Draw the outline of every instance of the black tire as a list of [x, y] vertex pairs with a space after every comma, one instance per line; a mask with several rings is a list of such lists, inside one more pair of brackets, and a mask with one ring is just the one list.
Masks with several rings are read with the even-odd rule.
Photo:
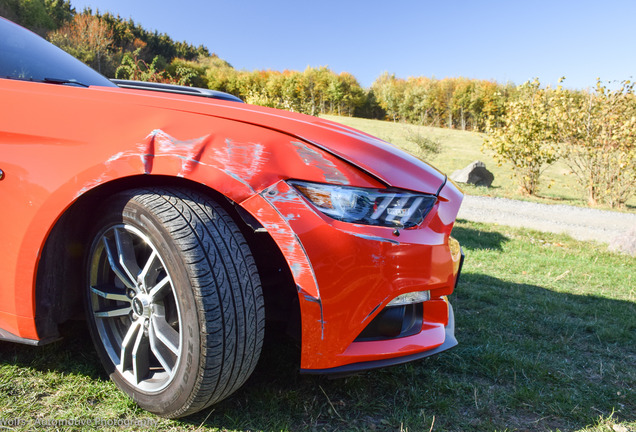
[[231, 217], [214, 201], [185, 189], [135, 189], [118, 194], [106, 202], [98, 214], [86, 263], [87, 283], [85, 301], [90, 331], [98, 353], [112, 380], [144, 409], [165, 417], [174, 418], [194, 413], [227, 397], [239, 388], [254, 370], [261, 351], [264, 329], [264, 311], [262, 291], [255, 263], [247, 243]]

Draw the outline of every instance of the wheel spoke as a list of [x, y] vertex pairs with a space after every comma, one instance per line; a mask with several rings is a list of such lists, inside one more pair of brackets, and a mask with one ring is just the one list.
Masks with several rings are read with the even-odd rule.
[[157, 253], [153, 250], [150, 256], [147, 260], [145, 264], [138, 277], [138, 281], [149, 291], [147, 287], [151, 286], [162, 266], [161, 262]]
[[121, 290], [116, 287], [112, 286], [100, 286], [96, 287], [90, 286], [91, 292], [105, 299], [126, 302], [130, 303], [130, 298], [126, 294], [121, 292]]
[[157, 339], [165, 345], [173, 354], [178, 355], [179, 351], [179, 332], [169, 325], [163, 316], [158, 316], [154, 315], [151, 320], [151, 326]]
[[132, 311], [132, 307], [129, 305], [124, 306], [119, 306], [109, 307], [94, 311], [94, 316], [97, 318], [108, 318], [119, 317], [127, 315]]
[[104, 236], [103, 239], [104, 248], [111, 268], [117, 277], [123, 282], [125, 286], [136, 291], [137, 290], [133, 279], [132, 281], [121, 268], [117, 260], [114, 255], [108, 240], [106, 236]]
[[153, 287], [149, 290], [149, 294], [151, 301], [155, 302], [160, 299], [164, 297], [166, 294], [170, 292], [171, 282], [170, 277], [166, 276]]
[[116, 228], [114, 231], [118, 254], [118, 260], [129, 279], [135, 286], [137, 283], [137, 276], [141, 271], [137, 263], [135, 252], [131, 235], [124, 230]]
[[148, 376], [149, 368], [149, 348], [148, 337], [145, 336], [143, 329], [138, 331], [132, 354], [132, 359], [133, 373], [137, 384], [139, 384], [144, 378]]
[[155, 326], [152, 323], [149, 330], [149, 336], [150, 348], [152, 352], [165, 370], [170, 374], [172, 374], [172, 371], [176, 363], [171, 358], [170, 349], [167, 345], [162, 342], [157, 333]]
[[140, 319], [134, 321], [128, 329], [121, 345], [120, 361], [117, 367], [122, 374], [126, 370], [131, 368], [134, 348], [137, 338], [137, 333], [143, 333], [143, 321]]

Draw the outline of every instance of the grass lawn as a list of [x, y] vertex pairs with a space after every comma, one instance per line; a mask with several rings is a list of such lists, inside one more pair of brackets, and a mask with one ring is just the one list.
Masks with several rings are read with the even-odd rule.
[[62, 420], [95, 422], [104, 430], [120, 430], [116, 423], [146, 422], [151, 424], [132, 427], [139, 430], [184, 431], [196, 430], [225, 431], [466, 431], [543, 430], [615, 432], [636, 431], [636, 258], [609, 253], [591, 243], [575, 241], [566, 236], [459, 221], [454, 231], [467, 255], [460, 285], [451, 299], [455, 309], [459, 346], [442, 354], [406, 365], [372, 371], [337, 380], [297, 374], [298, 348], [271, 331], [257, 370], [244, 387], [227, 400], [197, 415], [174, 421], [160, 419], [138, 409], [104, 375], [81, 322], [66, 327], [67, 338], [55, 344], [38, 348], [0, 342], [0, 422], [20, 419], [24, 424], [12, 425], [10, 430], [32, 430], [37, 424], [58, 422], [57, 430], [93, 430], [93, 425], [60, 426]]
[[[518, 192], [518, 186], [511, 177], [513, 171], [508, 165], [498, 166], [492, 157], [492, 153], [482, 153], [481, 148], [484, 134], [475, 132], [403, 124], [384, 121], [338, 116], [324, 115], [323, 117], [364, 131], [387, 141], [419, 157], [421, 153], [417, 146], [407, 140], [409, 133], [418, 133], [441, 142], [441, 153], [425, 159], [441, 171], [449, 175], [456, 170], [461, 169], [476, 160], [481, 160], [494, 175], [495, 179], [491, 188], [461, 185], [465, 192], [472, 195], [483, 195], [527, 200], [545, 203], [554, 203], [586, 206], [586, 200], [582, 191], [578, 186], [578, 181], [574, 175], [568, 175], [570, 169], [562, 162], [558, 162], [547, 168], [541, 178], [540, 189], [537, 197], [523, 197]], [[626, 210], [632, 212], [636, 211], [636, 197], [632, 197], [627, 203]]]

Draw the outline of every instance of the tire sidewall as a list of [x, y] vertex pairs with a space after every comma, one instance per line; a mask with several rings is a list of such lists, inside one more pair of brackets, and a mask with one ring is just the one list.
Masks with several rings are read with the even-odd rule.
[[[84, 290], [84, 301], [89, 329], [98, 354], [111, 379], [141, 407], [149, 411], [168, 417], [175, 417], [189, 407], [200, 383], [196, 372], [199, 368], [197, 363], [201, 357], [200, 347], [202, 342], [200, 338], [201, 332], [197, 301], [193, 293], [189, 276], [178, 246], [172, 239], [160, 219], [134, 197], [151, 191], [131, 191], [120, 196], [103, 206], [91, 235], [91, 248], [86, 257], [84, 266], [86, 286]], [[115, 367], [104, 347], [96, 327], [93, 315], [89, 286], [90, 282], [89, 276], [90, 262], [94, 250], [105, 231], [111, 227], [122, 223], [136, 228], [146, 235], [154, 245], [162, 258], [163, 262], [173, 281], [173, 291], [179, 308], [181, 341], [182, 348], [175, 375], [167, 386], [156, 392], [145, 392], [131, 385]]]

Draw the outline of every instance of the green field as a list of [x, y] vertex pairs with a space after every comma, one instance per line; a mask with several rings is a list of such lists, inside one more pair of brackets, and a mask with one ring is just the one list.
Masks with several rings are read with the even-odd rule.
[[460, 221], [453, 231], [466, 251], [466, 262], [458, 290], [450, 297], [456, 311], [458, 347], [439, 355], [405, 365], [362, 373], [352, 377], [334, 380], [297, 374], [298, 348], [269, 327], [262, 359], [246, 385], [228, 400], [189, 418], [173, 421], [157, 418], [139, 409], [117, 389], [104, 374], [81, 321], [64, 327], [67, 338], [53, 345], [38, 348], [0, 342], [0, 421], [23, 421], [8, 430], [31, 430], [41, 424], [56, 424], [46, 430], [94, 430], [90, 425], [63, 426], [63, 421], [96, 423], [105, 430], [121, 430], [117, 423], [150, 422], [150, 426], [137, 426], [136, 430], [189, 431], [196, 430], [229, 431], [542, 431], [546, 430], [612, 432], [636, 432], [636, 259], [603, 251], [591, 243], [575, 241], [566, 236]]
[[[441, 153], [424, 159], [443, 172], [449, 175], [476, 160], [481, 160], [496, 178], [491, 188], [462, 185], [464, 192], [473, 195], [481, 195], [529, 200], [537, 202], [567, 204], [581, 206], [586, 206], [587, 201], [578, 185], [578, 181], [574, 175], [569, 174], [569, 168], [562, 162], [558, 162], [546, 169], [541, 179], [540, 189], [537, 197], [523, 197], [518, 192], [518, 187], [513, 181], [511, 167], [504, 165], [499, 167], [490, 153], [482, 153], [481, 148], [484, 134], [475, 132], [412, 125], [360, 118], [324, 115], [324, 118], [344, 124], [369, 133], [390, 142], [403, 149], [421, 157], [421, 153], [416, 145], [407, 140], [409, 134], [418, 133], [441, 142]], [[636, 211], [636, 197], [632, 197], [627, 203], [626, 211]]]

